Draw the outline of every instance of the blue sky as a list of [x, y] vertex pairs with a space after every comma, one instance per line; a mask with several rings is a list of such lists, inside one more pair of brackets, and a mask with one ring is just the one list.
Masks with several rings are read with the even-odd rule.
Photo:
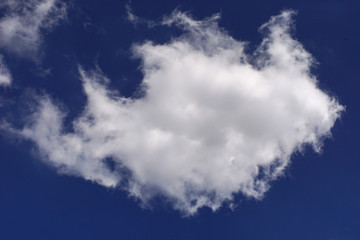
[[358, 239], [360, 234], [360, 174], [358, 134], [360, 82], [358, 78], [357, 57], [359, 52], [358, 5], [355, 1], [262, 1], [180, 1], [69, 1], [47, 0], [15, 1], [7, 0], [0, 3], [0, 152], [0, 239], [321, 239]]

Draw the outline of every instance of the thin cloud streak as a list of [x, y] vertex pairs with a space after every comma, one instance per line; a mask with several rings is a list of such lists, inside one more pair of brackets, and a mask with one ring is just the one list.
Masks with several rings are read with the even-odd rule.
[[130, 5], [130, 3], [125, 6], [127, 15], [127, 20], [135, 26], [135, 27], [140, 24], [145, 24], [150, 28], [155, 27], [153, 26], [159, 25], [156, 22], [146, 19], [140, 17], [134, 14], [133, 10]]
[[3, 59], [3, 57], [4, 56], [0, 55], [0, 86], [10, 86], [12, 82], [12, 76], [8, 68]]

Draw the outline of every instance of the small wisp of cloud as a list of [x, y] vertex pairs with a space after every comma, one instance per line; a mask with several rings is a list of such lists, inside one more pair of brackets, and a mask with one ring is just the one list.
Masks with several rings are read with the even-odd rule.
[[10, 86], [12, 82], [12, 76], [10, 72], [3, 59], [3, 57], [4, 56], [0, 55], [0, 86]]
[[147, 25], [148, 28], [151, 28], [157, 25], [159, 25], [154, 21], [150, 20], [140, 17], [136, 15], [135, 14], [133, 10], [130, 5], [131, 4], [130, 2], [124, 7], [126, 8], [127, 20], [135, 26], [135, 27], [139, 25], [139, 24], [143, 25], [141, 24]]

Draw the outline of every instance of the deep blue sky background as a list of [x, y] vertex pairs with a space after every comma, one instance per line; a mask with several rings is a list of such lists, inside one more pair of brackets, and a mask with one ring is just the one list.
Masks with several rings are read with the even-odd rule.
[[[360, 148], [359, 144], [360, 100], [359, 58], [360, 48], [360, 3], [353, 1], [180, 1], [132, 1], [131, 6], [137, 15], [147, 19], [157, 20], [177, 7], [182, 10], [190, 10], [193, 16], [200, 19], [219, 12], [223, 15], [220, 23], [234, 38], [250, 42], [249, 51], [256, 47], [263, 38], [257, 29], [272, 16], [287, 8], [297, 10], [295, 36], [320, 64], [312, 71], [318, 77], [321, 88], [337, 96], [341, 104], [346, 105], [346, 111], [333, 129], [333, 138], [326, 140], [323, 153], [319, 155], [308, 149], [303, 153], [295, 156], [284, 177], [276, 180], [262, 201], [244, 199], [238, 196], [239, 206], [233, 211], [224, 208], [214, 214], [208, 209], [202, 209], [195, 217], [183, 218], [169, 206], [163, 206], [160, 201], [153, 209], [143, 209], [123, 192], [104, 188], [79, 178], [59, 175], [39, 160], [31, 143], [19, 141], [4, 135], [0, 138], [0, 239], [211, 239], [299, 239], [353, 240], [360, 239]], [[131, 58], [131, 44], [149, 39], [158, 42], [166, 42], [173, 35], [179, 34], [178, 30], [161, 27], [149, 29], [144, 25], [134, 26], [126, 20], [126, 1], [115, 1], [75, 0], [68, 12], [68, 21], [62, 23], [53, 31], [45, 35], [43, 60], [39, 64], [14, 56], [3, 51], [14, 78], [14, 88], [0, 89], [0, 96], [8, 101], [0, 110], [1, 117], [8, 117], [21, 124], [21, 118], [29, 104], [28, 93], [32, 91], [44, 91], [58, 99], [67, 107], [70, 120], [80, 114], [85, 102], [77, 72], [77, 64], [91, 69], [97, 64], [112, 81], [111, 86], [125, 96], [131, 96], [142, 77], [139, 67], [139, 61]], [[36, 70], [51, 68], [52, 74], [47, 76], [39, 76]]]

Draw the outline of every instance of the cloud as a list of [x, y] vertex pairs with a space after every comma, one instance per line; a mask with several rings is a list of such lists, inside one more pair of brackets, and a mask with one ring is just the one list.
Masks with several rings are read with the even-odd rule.
[[134, 14], [133, 10], [130, 5], [130, 3], [125, 6], [127, 15], [127, 20], [135, 26], [137, 26], [139, 24], [145, 24], [149, 27], [147, 28], [151, 28], [157, 25], [157, 23], [153, 21], [142, 18]]
[[87, 103], [82, 115], [72, 122], [73, 131], [67, 131], [63, 126], [65, 112], [48, 96], [38, 97], [39, 106], [24, 128], [17, 133], [23, 137], [35, 142], [44, 161], [56, 167], [61, 173], [79, 176], [107, 187], [119, 187], [148, 205], [156, 195], [165, 196], [173, 206], [185, 215], [195, 214], [199, 208], [206, 206], [216, 210], [225, 203], [232, 204], [235, 193], [260, 200], [269, 188], [270, 182], [282, 174], [294, 153], [302, 150], [304, 146], [310, 145], [317, 151], [321, 150], [323, 139], [330, 136], [330, 130], [344, 109], [334, 98], [328, 95], [317, 86], [317, 79], [310, 72], [314, 59], [291, 34], [293, 11], [285, 11], [272, 18], [260, 28], [265, 37], [254, 54], [245, 54], [246, 44], [233, 38], [218, 26], [219, 15], [199, 21], [184, 13], [177, 11], [163, 19], [163, 24], [175, 25], [184, 30], [183, 34], [167, 43], [157, 44], [150, 41], [133, 45], [134, 55], [142, 60], [141, 70], [144, 76], [140, 89], [144, 96], [140, 98], [124, 98], [108, 87], [109, 79], [99, 71], [87, 71], [79, 68]]
[[3, 59], [3, 57], [4, 56], [0, 55], [0, 86], [9, 86], [11, 84], [12, 80], [12, 76]]
[[66, 6], [63, 2], [56, 0], [30, 0], [26, 1], [6, 0], [0, 4], [0, 8], [4, 11], [4, 15], [0, 20], [0, 47], [1, 47], [10, 52], [25, 57], [34, 58], [37, 53], [42, 42], [42, 33], [47, 30], [51, 30], [58, 22], [60, 20], [66, 18]]

